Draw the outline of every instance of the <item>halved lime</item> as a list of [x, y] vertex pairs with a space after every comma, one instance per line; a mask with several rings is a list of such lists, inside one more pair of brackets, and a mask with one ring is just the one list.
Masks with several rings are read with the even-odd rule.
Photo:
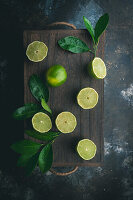
[[32, 118], [32, 122], [33, 128], [37, 131], [41, 133], [48, 132], [52, 127], [52, 123], [50, 117], [46, 114], [42, 112], [39, 112], [35, 114]]
[[106, 67], [104, 62], [101, 58], [97, 57], [95, 57], [90, 63], [88, 67], [88, 71], [90, 75], [91, 76], [97, 79], [103, 79], [106, 75]]
[[41, 61], [47, 56], [48, 48], [43, 42], [37, 41], [33, 41], [35, 42], [30, 43], [27, 48], [26, 53], [27, 56], [29, 60], [34, 61], [32, 62], [37, 62]]
[[67, 77], [67, 73], [64, 67], [60, 65], [54, 65], [50, 67], [47, 71], [46, 75], [46, 79], [49, 85], [53, 87], [56, 87], [61, 85], [66, 81]]
[[89, 87], [81, 89], [77, 96], [77, 101], [79, 105], [80, 106], [84, 109], [91, 109], [95, 107], [98, 102], [98, 93], [92, 88]]
[[93, 158], [95, 156], [97, 148], [95, 144], [91, 140], [87, 139], [82, 139], [84, 140], [80, 140], [77, 145], [77, 151], [80, 157], [85, 160], [89, 160]]
[[55, 121], [56, 126], [59, 131], [63, 133], [69, 133], [73, 132], [73, 131], [75, 128], [77, 124], [77, 121], [75, 116], [70, 112], [63, 112], [61, 113], [57, 116], [57, 117]]

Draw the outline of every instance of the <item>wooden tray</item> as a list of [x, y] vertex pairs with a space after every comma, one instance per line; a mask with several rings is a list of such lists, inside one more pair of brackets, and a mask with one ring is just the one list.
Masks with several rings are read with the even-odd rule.
[[[77, 37], [81, 39], [87, 43], [92, 49], [92, 41], [90, 38], [89, 33], [85, 30], [44, 30], [42, 31], [24, 31], [24, 48], [26, 49], [27, 45], [33, 41], [37, 40], [42, 41], [47, 45], [49, 50], [48, 55], [42, 62], [36, 63], [31, 62], [26, 58], [24, 62], [24, 102], [35, 102], [35, 100], [32, 96], [30, 92], [28, 87], [28, 83], [29, 77], [33, 74], [38, 74], [44, 78], [45, 76], [45, 71], [51, 66], [55, 64], [59, 64], [63, 65], [66, 69], [68, 76], [66, 83], [59, 87], [55, 88], [50, 88], [50, 96], [49, 103], [50, 107], [53, 111], [55, 118], [58, 113], [64, 111], [70, 111], [76, 116], [78, 124], [74, 132], [69, 134], [63, 135], [57, 139], [53, 145], [54, 157], [53, 166], [76, 166], [74, 165], [83, 166], [99, 166], [103, 161], [103, 120], [104, 84], [104, 80], [96, 80], [89, 77], [87, 71], [87, 66], [90, 61], [93, 57], [93, 54], [89, 53], [75, 54], [65, 51], [58, 46], [57, 41], [62, 38], [66, 36], [72, 35]], [[90, 110], [84, 110], [80, 108], [76, 102], [76, 96], [79, 90], [85, 87], [91, 87], [95, 89], [99, 94], [99, 101], [97, 105], [94, 109]], [[79, 157], [76, 152], [75, 149], [77, 142], [84, 138], [92, 139], [97, 146], [97, 151], [96, 155], [93, 159], [89, 161], [85, 161], [80, 158]], [[100, 40], [98, 49], [97, 56], [103, 59], [104, 53], [104, 45], [105, 35], [102, 35]]]

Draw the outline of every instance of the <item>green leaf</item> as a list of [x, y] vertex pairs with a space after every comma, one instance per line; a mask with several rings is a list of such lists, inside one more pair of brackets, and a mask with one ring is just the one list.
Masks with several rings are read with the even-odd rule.
[[22, 154], [31, 155], [35, 154], [40, 149], [41, 145], [41, 144], [28, 140], [21, 140], [23, 141], [19, 141], [11, 145], [11, 149], [18, 153]]
[[53, 140], [61, 134], [60, 132], [54, 132], [50, 131], [46, 133], [40, 133], [34, 130], [26, 130], [25, 133], [29, 136], [42, 141], [49, 141]]
[[45, 173], [46, 172], [51, 168], [53, 160], [53, 156], [52, 145], [51, 144], [47, 144], [42, 150], [39, 156], [39, 166], [42, 173]]
[[49, 92], [48, 88], [37, 75], [32, 75], [29, 80], [29, 84], [30, 90], [33, 96], [34, 96], [40, 103], [42, 98], [45, 99], [46, 102], [48, 102], [49, 96]]
[[26, 166], [28, 161], [32, 156], [33, 155], [27, 155], [23, 154], [22, 156], [21, 154], [17, 162], [17, 166], [22, 167]]
[[24, 165], [26, 172], [27, 175], [30, 175], [35, 168], [38, 162], [38, 160], [40, 152], [37, 152], [36, 154], [29, 158], [25, 164]]
[[33, 103], [29, 103], [27, 104], [26, 104], [23, 106], [15, 110], [13, 114], [13, 117], [18, 120], [22, 120], [32, 117], [33, 115], [41, 110], [39, 105]]
[[95, 40], [97, 44], [99, 39], [99, 38], [102, 33], [103, 33], [107, 26], [109, 21], [109, 17], [108, 13], [105, 13], [104, 15], [100, 17], [96, 24], [95, 29]]
[[52, 111], [51, 110], [47, 104], [45, 100], [45, 99], [42, 98], [41, 100], [41, 104], [43, 108], [51, 114], [52, 114]]
[[94, 30], [90, 22], [87, 18], [83, 16], [83, 18], [85, 25], [91, 36], [95, 44], [95, 35]]
[[64, 49], [73, 53], [79, 53], [88, 52], [90, 49], [88, 47], [83, 41], [76, 37], [72, 36], [68, 36], [68, 37], [63, 38], [58, 41], [59, 46]]
[[21, 167], [25, 167], [26, 173], [28, 175], [30, 175], [32, 171], [33, 171], [37, 164], [40, 152], [35, 153], [37, 154], [31, 155], [25, 155], [25, 154], [20, 156], [17, 163], [17, 166]]

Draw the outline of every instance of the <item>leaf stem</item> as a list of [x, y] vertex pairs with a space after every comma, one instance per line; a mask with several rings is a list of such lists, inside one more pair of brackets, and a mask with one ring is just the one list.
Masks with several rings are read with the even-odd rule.
[[98, 43], [97, 43], [93, 45], [94, 52], [95, 58], [96, 56], [96, 52], [98, 47]]
[[49, 144], [52, 144], [54, 141], [54, 139], [44, 144], [41, 144], [41, 146], [39, 150], [40, 153], [44, 147], [45, 146]]
[[94, 55], [96, 58], [96, 51], [95, 49]]
[[93, 54], [95, 54], [95, 52], [90, 49], [88, 51]]

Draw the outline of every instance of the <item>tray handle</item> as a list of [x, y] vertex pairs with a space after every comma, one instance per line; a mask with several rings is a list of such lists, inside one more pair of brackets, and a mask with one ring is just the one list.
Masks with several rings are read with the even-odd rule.
[[65, 173], [61, 172], [57, 172], [55, 169], [51, 168], [49, 171], [54, 174], [58, 176], [66, 176], [71, 174], [77, 171], [78, 167], [79, 166], [75, 166], [73, 170], [72, 168], [72, 170], [68, 172], [63, 172]]
[[76, 26], [67, 22], [56, 22], [52, 23], [48, 25], [46, 25], [50, 27], [51, 26], [64, 25], [68, 26], [74, 29], [77, 29]]

